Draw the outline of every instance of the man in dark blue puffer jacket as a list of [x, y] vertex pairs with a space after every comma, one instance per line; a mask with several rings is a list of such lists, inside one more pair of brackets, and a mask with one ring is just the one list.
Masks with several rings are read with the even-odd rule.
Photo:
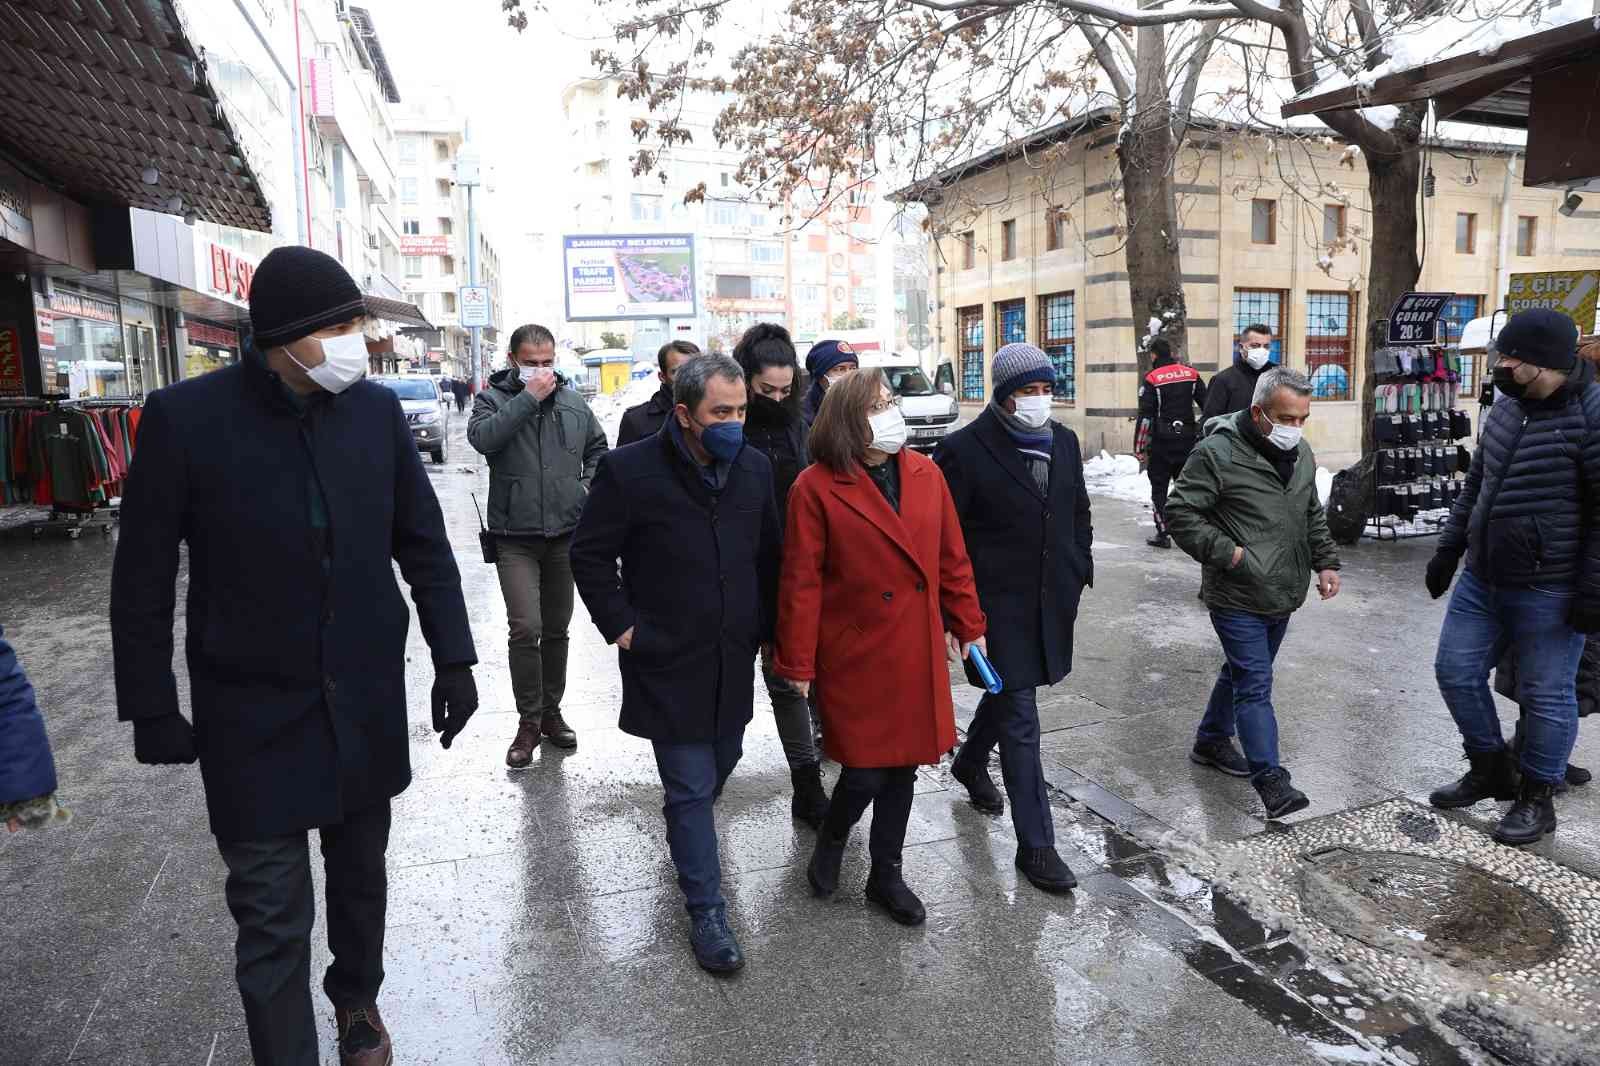
[[[1576, 737], [1578, 714], [1575, 680], [1585, 634], [1600, 631], [1600, 427], [1600, 394], [1591, 364], [1577, 357], [1578, 331], [1571, 320], [1554, 310], [1534, 309], [1513, 315], [1496, 339], [1495, 385], [1503, 395], [1488, 412], [1464, 490], [1453, 508], [1425, 580], [1435, 599], [1448, 588], [1463, 553], [1468, 566], [1450, 599], [1434, 667], [1441, 693], [1460, 731], [1471, 768], [1460, 780], [1431, 794], [1430, 803], [1441, 808], [1465, 807], [1484, 799], [1516, 800], [1493, 834], [1502, 844], [1534, 843], [1556, 827], [1552, 796], [1564, 775]], [[1489, 672], [1508, 649], [1516, 656], [1527, 732], [1519, 765], [1507, 750], [1488, 683]]]

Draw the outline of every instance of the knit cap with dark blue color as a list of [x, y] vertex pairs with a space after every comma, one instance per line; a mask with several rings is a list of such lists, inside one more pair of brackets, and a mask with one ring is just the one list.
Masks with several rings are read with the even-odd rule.
[[1010, 395], [1024, 386], [1039, 382], [1053, 383], [1055, 378], [1054, 367], [1048, 355], [1033, 345], [1023, 342], [1014, 342], [1001, 347], [994, 356], [992, 367], [992, 399], [997, 404], [1003, 404]]

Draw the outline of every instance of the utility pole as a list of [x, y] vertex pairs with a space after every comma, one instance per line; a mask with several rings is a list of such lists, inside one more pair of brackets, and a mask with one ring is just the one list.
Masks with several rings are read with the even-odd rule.
[[[456, 183], [466, 189], [467, 205], [467, 254], [468, 286], [478, 287], [478, 246], [476, 208], [474, 194], [475, 190], [481, 183], [480, 157], [469, 141], [458, 155], [456, 169]], [[471, 372], [475, 388], [481, 389], [484, 381], [481, 352], [481, 328], [472, 325], [469, 329], [470, 336]], [[458, 307], [458, 316], [463, 309]]]

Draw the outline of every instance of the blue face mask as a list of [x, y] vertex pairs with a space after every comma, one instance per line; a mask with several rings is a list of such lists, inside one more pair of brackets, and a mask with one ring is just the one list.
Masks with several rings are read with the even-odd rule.
[[737, 420], [703, 424], [699, 442], [714, 459], [731, 463], [738, 455], [744, 445], [743, 424]]

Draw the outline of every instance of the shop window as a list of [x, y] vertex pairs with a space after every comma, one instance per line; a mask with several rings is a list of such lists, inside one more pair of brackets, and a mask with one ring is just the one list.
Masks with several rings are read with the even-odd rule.
[[1054, 369], [1053, 395], [1056, 402], [1073, 403], [1076, 397], [1075, 362], [1075, 295], [1069, 292], [1046, 295], [1039, 298], [1039, 325], [1040, 347], [1051, 359]]
[[1347, 208], [1343, 205], [1332, 204], [1323, 206], [1323, 243], [1332, 245], [1343, 241], [1346, 235]]
[[960, 399], [966, 401], [982, 401], [984, 397], [984, 361], [983, 312], [981, 306], [961, 308], [958, 312], [958, 335], [960, 347]]
[[1010, 261], [1017, 258], [1016, 220], [1004, 220], [1001, 225], [1002, 247], [1002, 261]]
[[54, 313], [55, 351], [41, 353], [45, 392], [64, 393], [74, 399], [107, 397], [120, 398], [130, 396], [130, 383], [124, 351], [124, 335], [117, 303], [86, 294], [68, 291], [58, 285], [51, 309]]
[[975, 231], [969, 230], [958, 235], [958, 242], [961, 247], [961, 269], [968, 270], [975, 268]]
[[1287, 292], [1282, 290], [1236, 289], [1234, 295], [1235, 337], [1240, 337], [1248, 326], [1257, 324], [1266, 325], [1272, 332], [1272, 361], [1283, 366], [1282, 334], [1287, 298]]
[[1459, 212], [1456, 217], [1455, 251], [1459, 254], [1476, 254], [1477, 217], [1475, 213]]
[[1307, 373], [1312, 383], [1314, 399], [1349, 400], [1352, 396], [1355, 296], [1349, 292], [1313, 292], [1307, 294], [1306, 340], [1305, 346]]
[[1046, 251], [1056, 251], [1064, 249], [1066, 245], [1066, 230], [1068, 219], [1067, 213], [1060, 208], [1052, 207], [1046, 211]]
[[1277, 201], [1269, 199], [1253, 199], [1252, 204], [1252, 242], [1259, 244], [1277, 244]]
[[1516, 242], [1516, 255], [1523, 257], [1529, 257], [1535, 254], [1537, 239], [1537, 218], [1533, 216], [1519, 216], [1517, 221]]
[[[1466, 324], [1481, 315], [1485, 297], [1481, 295], [1458, 294], [1448, 302], [1440, 317], [1439, 340], [1445, 344], [1458, 345]], [[1458, 393], [1463, 396], [1473, 396], [1477, 394], [1479, 370], [1475, 354], [1460, 353], [1461, 366]]]
[[997, 335], [996, 348], [1012, 343], [1024, 342], [1026, 338], [1026, 325], [1025, 300], [1018, 299], [995, 304]]

